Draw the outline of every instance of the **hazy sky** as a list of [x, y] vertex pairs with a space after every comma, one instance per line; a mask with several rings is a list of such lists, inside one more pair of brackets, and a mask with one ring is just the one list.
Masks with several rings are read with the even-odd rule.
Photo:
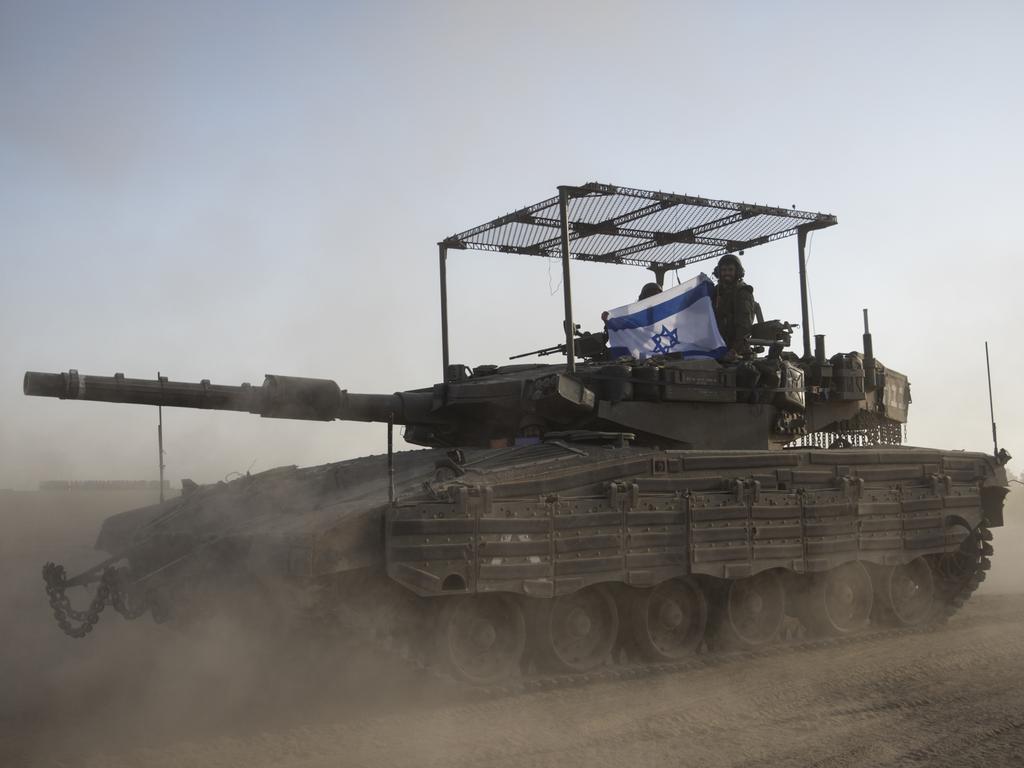
[[[990, 450], [983, 342], [990, 341], [1001, 443], [1024, 453], [1024, 415], [1015, 384], [1024, 379], [1020, 340], [1024, 245], [1018, 229], [1024, 172], [1024, 108], [1022, 104], [1024, 4], [1007, 3], [591, 3], [0, 2], [0, 487], [33, 488], [39, 479], [151, 478], [156, 472], [155, 409], [28, 398], [20, 394], [23, 371], [80, 369], [81, 373], [258, 383], [266, 372], [331, 377], [353, 391], [387, 392], [435, 383], [440, 371], [436, 241], [552, 193], [557, 185], [599, 181], [835, 213], [841, 224], [813, 236], [809, 268], [815, 332], [826, 333], [829, 353], [860, 348], [861, 307], [870, 307], [876, 356], [912, 380], [911, 442], [930, 446]], [[449, 260], [453, 360], [476, 365], [560, 341], [559, 264], [536, 258], [458, 251]], [[322, 462], [385, 450], [384, 426], [285, 422], [246, 415], [167, 409], [165, 423], [168, 477], [213, 481], [232, 471]], [[799, 319], [795, 238], [748, 252], [747, 274], [767, 315]], [[649, 274], [635, 268], [579, 264], [573, 270], [577, 318], [596, 328], [601, 310], [630, 301]]]

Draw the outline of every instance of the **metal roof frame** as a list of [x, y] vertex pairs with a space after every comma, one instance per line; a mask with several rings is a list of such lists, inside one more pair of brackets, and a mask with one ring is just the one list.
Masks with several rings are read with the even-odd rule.
[[805, 357], [810, 353], [804, 249], [808, 232], [838, 224], [836, 216], [829, 214], [639, 189], [592, 182], [579, 186], [558, 186], [558, 194], [449, 237], [439, 242], [443, 361], [445, 381], [449, 375], [446, 262], [448, 250], [477, 250], [562, 258], [567, 362], [570, 373], [575, 369], [569, 264], [571, 260], [639, 266], [652, 270], [661, 285], [666, 272], [720, 256], [797, 235]]

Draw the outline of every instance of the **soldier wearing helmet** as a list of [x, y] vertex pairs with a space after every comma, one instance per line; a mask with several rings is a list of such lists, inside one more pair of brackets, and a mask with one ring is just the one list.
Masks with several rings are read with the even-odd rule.
[[657, 282], [650, 282], [643, 286], [639, 294], [637, 301], [641, 301], [655, 295], [662, 293], [662, 288]]
[[756, 317], [756, 304], [754, 300], [752, 287], [744, 282], [745, 271], [739, 258], [733, 254], [725, 254], [719, 261], [713, 273], [717, 281], [713, 302], [718, 326], [727, 348], [726, 358], [731, 359], [749, 353], [749, 346], [746, 340], [750, 333]]

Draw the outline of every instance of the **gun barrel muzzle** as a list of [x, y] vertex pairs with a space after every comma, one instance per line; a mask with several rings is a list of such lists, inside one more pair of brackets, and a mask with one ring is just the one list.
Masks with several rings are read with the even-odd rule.
[[25, 373], [23, 383], [23, 391], [25, 395], [65, 398], [69, 397], [68, 390], [69, 385], [68, 374], [35, 372], [31, 371]]

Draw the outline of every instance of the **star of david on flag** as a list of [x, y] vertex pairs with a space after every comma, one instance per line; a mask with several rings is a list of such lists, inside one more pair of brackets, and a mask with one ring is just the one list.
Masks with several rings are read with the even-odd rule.
[[673, 347], [678, 346], [678, 331], [674, 329], [670, 331], [662, 324], [661, 331], [652, 337], [652, 341], [654, 344], [654, 352], [657, 354], [665, 354], [671, 351]]
[[718, 358], [725, 354], [726, 348], [718, 328], [711, 299], [715, 286], [703, 273], [683, 283], [643, 300], [610, 310], [607, 325], [612, 357], [629, 356], [639, 359], [671, 353], [682, 353], [684, 357]]

